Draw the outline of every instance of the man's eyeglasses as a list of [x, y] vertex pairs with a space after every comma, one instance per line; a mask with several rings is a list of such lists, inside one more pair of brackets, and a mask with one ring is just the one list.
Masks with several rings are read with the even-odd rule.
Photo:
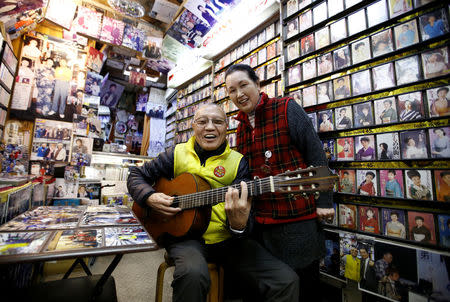
[[200, 127], [204, 127], [211, 122], [216, 127], [220, 127], [225, 125], [226, 123], [226, 121], [222, 119], [212, 119], [200, 118], [196, 120], [194, 120], [194, 122], [195, 124]]

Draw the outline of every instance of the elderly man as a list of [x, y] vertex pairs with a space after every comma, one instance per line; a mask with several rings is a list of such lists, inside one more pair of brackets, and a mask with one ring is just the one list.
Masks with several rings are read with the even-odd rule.
[[251, 203], [247, 198], [247, 187], [244, 181], [248, 175], [248, 164], [241, 154], [230, 149], [226, 139], [227, 126], [226, 115], [220, 107], [214, 104], [208, 104], [200, 107], [195, 114], [192, 125], [195, 134], [188, 142], [179, 144], [173, 149], [160, 154], [156, 159], [139, 168], [131, 168], [128, 180], [128, 188], [134, 200], [141, 206], [169, 217], [176, 215], [182, 209], [171, 206], [174, 198], [154, 190], [152, 185], [159, 177], [173, 178], [183, 173], [188, 172], [202, 177], [214, 188], [240, 183], [242, 191], [239, 197], [238, 190], [229, 188], [225, 196], [225, 201], [213, 206], [209, 226], [201, 238], [173, 238], [165, 245], [168, 254], [175, 264], [173, 286], [173, 301], [205, 301], [210, 285], [207, 261], [215, 261], [223, 265], [225, 272], [231, 274], [251, 300], [260, 301], [297, 301], [299, 292], [298, 278], [293, 270], [274, 257], [255, 241], [244, 236], [249, 232]]

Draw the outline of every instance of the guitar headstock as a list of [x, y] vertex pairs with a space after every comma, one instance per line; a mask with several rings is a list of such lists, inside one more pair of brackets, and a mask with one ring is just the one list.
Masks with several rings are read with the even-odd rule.
[[313, 194], [332, 190], [333, 187], [338, 178], [338, 176], [334, 174], [325, 165], [320, 167], [311, 167], [304, 169], [300, 169], [293, 171], [287, 171], [281, 174], [279, 174], [273, 177], [275, 191], [283, 193], [300, 193]]

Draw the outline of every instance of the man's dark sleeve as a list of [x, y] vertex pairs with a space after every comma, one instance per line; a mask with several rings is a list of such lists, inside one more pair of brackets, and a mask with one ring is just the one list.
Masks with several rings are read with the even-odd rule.
[[[290, 136], [295, 146], [302, 155], [307, 166], [328, 166], [323, 146], [308, 116], [301, 106], [294, 101], [290, 100], [287, 107], [287, 117]], [[333, 208], [333, 194], [331, 190], [330, 192], [321, 192], [319, 197], [316, 201], [316, 207], [321, 208]]]
[[149, 196], [155, 192], [153, 186], [160, 177], [164, 177], [170, 179], [174, 177], [174, 150], [172, 149], [158, 155], [158, 157], [140, 167], [130, 167], [127, 183], [128, 190], [134, 201], [138, 203], [142, 207], [147, 207], [146, 202]]

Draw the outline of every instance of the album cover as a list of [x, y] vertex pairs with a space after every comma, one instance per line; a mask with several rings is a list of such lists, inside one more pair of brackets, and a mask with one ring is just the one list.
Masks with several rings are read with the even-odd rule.
[[365, 38], [351, 44], [352, 52], [352, 60], [353, 64], [355, 64], [371, 59], [370, 47], [370, 43], [369, 38]]
[[375, 136], [373, 135], [365, 135], [363, 136], [356, 136], [355, 139], [355, 160], [359, 160], [366, 161], [375, 160]]
[[353, 108], [354, 112], [355, 124], [354, 122], [355, 127], [365, 127], [370, 126], [374, 124], [372, 113], [372, 103], [370, 102], [364, 102], [366, 103], [355, 104]]
[[385, 160], [400, 159], [400, 145], [398, 133], [393, 132], [391, 133], [385, 133], [377, 134], [376, 138], [377, 142], [377, 159], [381, 160]]
[[436, 199], [439, 201], [450, 202], [450, 170], [434, 170], [435, 187]]
[[7, 107], [9, 106], [9, 102], [11, 94], [2, 86], [0, 84], [0, 104], [5, 105], [3, 106]]
[[54, 251], [71, 250], [91, 248], [96, 248], [103, 247], [103, 234], [102, 229], [88, 229], [86, 230], [70, 230], [60, 231], [56, 232], [47, 247], [45, 251]]
[[374, 196], [378, 195], [377, 192], [377, 179], [376, 174], [377, 176], [376, 170], [357, 170], [356, 172], [357, 194], [369, 196]]
[[431, 157], [435, 158], [450, 158], [450, 127], [443, 127], [441, 128], [434, 128], [428, 130], [430, 142]]
[[258, 64], [258, 62], [257, 53], [249, 57], [250, 61], [249, 65], [251, 66], [249, 67], [255, 68]]
[[305, 7], [310, 4], [311, 4], [312, 0], [299, 0], [298, 8], [299, 10]]
[[[272, 23], [272, 24], [266, 27], [266, 37], [267, 41], [271, 40], [275, 35], [275, 23]], [[237, 51], [236, 58], [240, 58], [242, 55], [242, 45], [240, 45], [237, 49]]]
[[267, 47], [267, 60], [271, 60], [272, 58], [276, 57], [277, 53], [276, 55], [276, 45], [278, 44], [274, 43], [273, 43], [268, 46]]
[[260, 46], [266, 42], [266, 38], [265, 29], [264, 29], [257, 35], [258, 39], [258, 46]]
[[321, 272], [327, 273], [333, 276], [342, 279], [344, 278], [340, 276], [340, 239], [339, 234], [340, 233], [336, 232], [324, 231], [325, 239], [325, 247], [326, 251], [325, 256], [321, 261], [319, 268]]
[[277, 62], [273, 62], [273, 63], [267, 65], [266, 68], [267, 72], [267, 76], [266, 79], [270, 79], [276, 76], [277, 74]]
[[[129, 24], [125, 24], [122, 45], [123, 46], [133, 49], [139, 52], [145, 51], [144, 50], [144, 42], [146, 42], [146, 33], [142, 30]], [[160, 51], [155, 42], [151, 40], [147, 40], [149, 45], [145, 45], [147, 52], [143, 52], [145, 57], [145, 54], [149, 54], [151, 58], [157, 58], [161, 56]]]
[[295, 18], [287, 23], [286, 32], [286, 39], [291, 37], [299, 33], [298, 22], [298, 18]]
[[350, 36], [360, 32], [366, 29], [367, 27], [365, 11], [366, 10], [362, 9], [348, 16], [348, 35]]
[[333, 43], [343, 39], [347, 37], [347, 30], [346, 25], [345, 18], [342, 19], [330, 25], [330, 37], [331, 43]]
[[329, 28], [327, 27], [325, 27], [315, 32], [315, 49], [319, 49], [328, 46], [330, 43]]
[[441, 36], [449, 32], [449, 27], [447, 17], [444, 9], [440, 9], [427, 14], [422, 15], [419, 19], [421, 32], [421, 36], [423, 41]]
[[97, 73], [100, 73], [103, 64], [103, 60], [104, 54], [98, 50], [92, 47], [89, 47], [89, 48], [86, 61], [86, 67], [90, 68], [91, 69]]
[[446, 215], [440, 214], [442, 215], [437, 215], [438, 228], [439, 228], [440, 245], [447, 248], [450, 248], [450, 215]]
[[332, 56], [331, 52], [318, 57], [318, 76], [332, 72], [333, 70]]
[[277, 83], [270, 83], [266, 85], [267, 89], [266, 91], [269, 98], [273, 98], [276, 97], [276, 88], [275, 84]]
[[340, 161], [354, 160], [354, 138], [352, 137], [348, 137], [344, 138], [338, 138], [337, 141], [337, 160]]
[[[4, 43], [2, 58], [3, 61], [10, 71], [14, 74], [16, 70], [18, 64], [18, 60], [15, 55], [12, 49], [8, 43]], [[0, 42], [0, 47], [1, 49], [2, 42]]]
[[404, 189], [403, 170], [398, 170], [391, 169], [389, 170], [379, 170], [380, 180], [381, 196], [396, 198], [404, 198]]
[[368, 23], [369, 27], [372, 27], [387, 20], [388, 20], [388, 12], [386, 2], [385, 0], [380, 0], [372, 4], [367, 7]]
[[350, 106], [343, 106], [345, 107], [336, 108], [335, 111], [336, 129], [339, 130], [349, 129], [353, 127], [353, 118], [352, 107]]
[[86, 35], [95, 38], [99, 38], [102, 22], [102, 18], [103, 14], [91, 9], [80, 5], [78, 7], [77, 14], [76, 18], [72, 21], [72, 28], [78, 33]]
[[100, 96], [100, 90], [102, 85], [103, 77], [102, 75], [92, 72], [87, 72], [87, 74], [85, 86], [85, 93], [89, 95], [98, 96]]
[[316, 132], [318, 131], [317, 122], [317, 116], [315, 112], [311, 113], [307, 113], [308, 116]]
[[51, 232], [17, 232], [15, 233], [0, 233], [0, 255], [11, 255], [24, 254], [39, 253], [47, 239], [50, 236]]
[[374, 90], [379, 90], [393, 87], [395, 86], [394, 73], [393, 63], [389, 63], [381, 65], [372, 68], [372, 75], [374, 86]]
[[298, 56], [299, 58], [300, 52], [299, 45], [299, 41], [296, 41], [288, 45], [287, 50], [287, 60], [290, 61], [296, 59]]
[[351, 96], [350, 89], [350, 78], [347, 74], [347, 76], [341, 77], [333, 80], [334, 94], [335, 101], [336, 100], [338, 100], [346, 98]]
[[412, 20], [396, 26], [394, 28], [396, 47], [396, 49], [400, 49], [417, 43], [419, 42], [418, 34], [418, 30], [416, 18]]
[[345, 170], [339, 170], [339, 192], [351, 194], [354, 194], [356, 191], [355, 185], [356, 181], [356, 177], [355, 170], [351, 169], [347, 169]]
[[393, 43], [392, 35], [392, 31], [393, 30], [390, 29], [383, 31], [372, 36], [371, 42], [372, 44], [372, 52], [374, 57], [380, 56], [393, 51], [394, 50]]
[[450, 86], [444, 86], [427, 90], [427, 96], [429, 112], [431, 117], [445, 116], [450, 115], [449, 101], [450, 99]]
[[302, 94], [300, 89], [292, 92], [290, 92], [290, 96], [292, 96], [292, 97], [296, 102], [298, 104], [301, 106], [303, 106], [302, 101]]
[[106, 80], [101, 87], [100, 98], [100, 104], [106, 106], [114, 108], [118, 103], [119, 100], [124, 90], [125, 86], [119, 84], [110, 80]]
[[403, 210], [395, 209], [381, 208], [381, 218], [383, 229], [383, 233], [385, 236], [401, 238], [406, 239], [407, 232], [405, 226], [405, 213]]
[[425, 117], [424, 113], [424, 109], [422, 97], [422, 93], [419, 91], [415, 92], [401, 95], [398, 96], [398, 108], [400, 121], [408, 121], [412, 120], [421, 119]]
[[312, 59], [307, 61], [302, 64], [303, 74], [303, 80], [305, 81], [312, 78], [316, 77], [316, 59]]
[[376, 100], [374, 103], [375, 109], [375, 122], [377, 125], [382, 124], [386, 124], [396, 122], [398, 121], [397, 114], [395, 99], [394, 97], [390, 97], [388, 98]]
[[389, 9], [391, 18], [402, 14], [413, 9], [412, 2], [412, 0], [389, 0]]
[[306, 107], [315, 105], [317, 103], [316, 92], [316, 86], [310, 86], [303, 89], [302, 92], [303, 107]]
[[331, 81], [326, 81], [328, 82], [321, 83], [317, 85], [317, 103], [319, 104], [328, 103], [333, 100], [333, 92], [332, 85]]
[[300, 32], [301, 32], [310, 28], [311, 26], [312, 28], [312, 12], [313, 11], [309, 10], [300, 15], [299, 18], [299, 24]]
[[256, 34], [254, 37], [250, 38], [250, 50], [253, 50], [257, 48], [258, 46], [258, 37]]
[[332, 109], [328, 109], [330, 110], [319, 111], [318, 114], [319, 132], [323, 132], [332, 131], [334, 130], [334, 124], [333, 113]]
[[370, 71], [371, 70], [367, 69], [356, 73], [351, 74], [352, 82], [352, 92], [353, 96], [355, 96], [371, 92], [372, 90]]
[[341, 69], [349, 66], [350, 64], [350, 60], [349, 47], [347, 46], [335, 50], [333, 53], [334, 61], [334, 66], [335, 70]]
[[298, 1], [296, 0], [288, 0], [286, 6], [286, 16], [289, 16], [293, 14], [298, 11]]
[[124, 29], [125, 25], [123, 21], [118, 20], [105, 16], [104, 15], [103, 20], [102, 27], [100, 36], [100, 40], [113, 44], [117, 45], [121, 45], [122, 44]]
[[352, 6], [353, 6], [362, 1], [363, 0], [345, 0], [345, 5], [346, 9], [347, 9]]
[[325, 140], [322, 140], [323, 148], [326, 155], [326, 157], [328, 161], [332, 161], [336, 160], [335, 156], [336, 152], [336, 147], [335, 143], [336, 143], [334, 139], [329, 139]]
[[435, 77], [446, 75], [450, 73], [449, 64], [449, 56], [447, 46], [442, 48], [436, 49], [422, 53], [422, 62], [424, 70], [424, 78], [429, 79]]
[[396, 73], [397, 85], [400, 85], [408, 83], [415, 82], [421, 79], [420, 72], [419, 64], [419, 60], [418, 56], [412, 56], [395, 61]]
[[105, 246], [118, 246], [131, 245], [148, 244], [153, 243], [153, 241], [144, 229], [140, 227], [122, 227], [118, 228], [104, 228], [105, 234]]
[[433, 214], [429, 213], [412, 211], [407, 211], [408, 216], [409, 234], [409, 239], [415, 241], [423, 243], [432, 244], [436, 244], [436, 236], [435, 229], [434, 218]]
[[311, 34], [301, 39], [301, 53], [303, 56], [312, 52], [316, 49], [313, 48], [315, 47], [314, 38], [314, 34]]
[[327, 19], [327, 4], [324, 0], [323, 2], [313, 8], [313, 17], [314, 25], [316, 25], [321, 22]]
[[[260, 81], [264, 81], [266, 79], [265, 74], [265, 66], [258, 67], [260, 68], [255, 69], [255, 72], [258, 77], [258, 78]], [[226, 94], [225, 93], [225, 87], [221, 87], [220, 89], [219, 87], [217, 99], [221, 99], [225, 98]]]
[[344, 1], [342, 0], [335, 0], [333, 1], [329, 1], [328, 4], [328, 13], [329, 17], [331, 17], [344, 10]]
[[299, 83], [301, 80], [301, 66], [302, 65], [298, 64], [294, 66], [289, 68], [288, 71], [288, 85], [291, 85]]
[[426, 138], [426, 134], [425, 130], [410, 130], [406, 131], [400, 132], [400, 136], [402, 156], [403, 159], [419, 159], [428, 158], [427, 143]]
[[46, 9], [45, 18], [62, 27], [68, 30], [71, 26], [72, 21], [73, 21], [77, 5], [75, 2], [63, 0], [50, 0]]
[[76, 182], [66, 182], [64, 178], [56, 178], [54, 184], [55, 182], [55, 189], [52, 197], [57, 198], [75, 198], [77, 194], [78, 190], [78, 183]]
[[343, 228], [351, 229], [352, 230], [356, 230], [357, 228], [357, 208], [355, 205], [345, 204], [339, 204], [339, 226]]
[[78, 166], [89, 166], [91, 162], [93, 144], [93, 140], [92, 138], [82, 137], [74, 137], [72, 148], [71, 159], [71, 165]]
[[89, 207], [84, 214], [81, 221], [80, 226], [91, 226], [114, 225], [132, 225], [138, 223], [136, 219], [128, 208], [122, 208], [117, 206], [111, 209], [107, 207]]
[[359, 230], [365, 232], [371, 233], [378, 234], [380, 233], [379, 220], [379, 212], [378, 208], [372, 207], [362, 206], [358, 206], [359, 218]]
[[258, 65], [262, 64], [262, 63], [266, 62], [267, 58], [267, 55], [266, 48], [261, 49], [258, 53]]
[[407, 198], [413, 199], [424, 200], [433, 200], [432, 186], [431, 173], [429, 170], [418, 170], [412, 169], [414, 170], [405, 170], [405, 178], [406, 188], [407, 195], [406, 193]]

